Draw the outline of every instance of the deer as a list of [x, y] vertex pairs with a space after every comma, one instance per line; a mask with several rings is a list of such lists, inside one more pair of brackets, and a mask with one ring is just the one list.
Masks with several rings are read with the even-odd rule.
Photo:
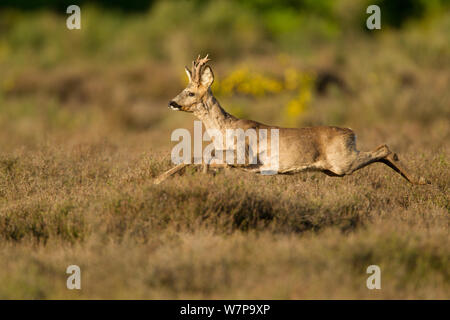
[[[420, 185], [430, 183], [422, 177], [413, 176], [400, 161], [396, 153], [392, 152], [386, 144], [382, 144], [372, 151], [359, 151], [356, 147], [356, 136], [352, 129], [333, 126], [319, 126], [299, 128], [283, 128], [263, 124], [252, 120], [240, 119], [225, 111], [214, 96], [211, 89], [214, 79], [212, 68], [206, 63], [210, 60], [207, 54], [204, 59], [199, 56], [192, 63], [192, 71], [185, 67], [185, 71], [189, 81], [185, 89], [169, 102], [168, 107], [173, 110], [191, 113], [201, 121], [207, 130], [217, 130], [222, 133], [229, 129], [253, 129], [257, 131], [264, 129], [278, 129], [278, 167], [277, 174], [293, 174], [305, 171], [319, 171], [333, 177], [343, 177], [374, 163], [383, 163], [399, 174], [410, 183]], [[268, 163], [260, 163], [253, 164], [243, 164], [239, 165], [229, 164], [203, 164], [203, 172], [207, 172], [210, 167], [219, 167], [226, 168], [235, 167], [255, 173], [261, 173]], [[157, 177], [154, 184], [158, 184], [190, 164], [181, 163]], [[224, 152], [220, 145], [216, 147], [216, 152]], [[274, 151], [269, 146], [265, 151], [270, 153]]]

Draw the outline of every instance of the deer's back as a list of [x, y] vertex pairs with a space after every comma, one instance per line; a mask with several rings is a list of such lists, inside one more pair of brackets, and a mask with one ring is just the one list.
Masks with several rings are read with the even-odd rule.
[[265, 125], [251, 120], [238, 120], [234, 125], [235, 128], [241, 128], [245, 130], [250, 128], [257, 129], [279, 129], [279, 164], [281, 172], [298, 171], [309, 169], [330, 169], [330, 167], [346, 167], [352, 162], [356, 153], [355, 140], [355, 134], [351, 129], [332, 126], [322, 126], [299, 128], [283, 128]]
[[280, 169], [289, 169], [294, 167], [301, 170], [304, 165], [306, 169], [328, 169], [331, 163], [339, 163], [343, 164], [348, 161], [355, 151], [355, 136], [352, 130], [345, 128], [322, 126], [318, 127], [312, 127], [293, 129], [280, 129], [280, 154], [279, 158], [280, 164]]

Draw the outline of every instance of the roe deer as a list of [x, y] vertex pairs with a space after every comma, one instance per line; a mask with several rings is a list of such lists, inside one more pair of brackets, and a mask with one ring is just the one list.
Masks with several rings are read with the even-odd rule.
[[[228, 129], [253, 129], [257, 131], [263, 129], [279, 129], [278, 174], [290, 174], [308, 170], [321, 171], [328, 175], [342, 177], [375, 162], [382, 162], [397, 172], [404, 178], [414, 184], [424, 184], [428, 183], [423, 177], [418, 178], [410, 174], [400, 163], [396, 154], [390, 151], [387, 145], [381, 145], [372, 151], [364, 152], [356, 150], [356, 138], [354, 132], [350, 129], [331, 126], [324, 126], [301, 128], [281, 128], [262, 124], [255, 121], [239, 119], [226, 112], [220, 105], [213, 95], [211, 89], [214, 77], [211, 67], [205, 64], [209, 61], [208, 56], [201, 60], [199, 56], [192, 64], [192, 72], [186, 66], [185, 70], [189, 79], [189, 85], [168, 104], [170, 109], [192, 113], [203, 122], [207, 130], [214, 129], [224, 133]], [[156, 178], [155, 183], [159, 183], [189, 164], [180, 164]], [[260, 173], [264, 167], [263, 162], [256, 165], [241, 165], [240, 168], [248, 171]], [[226, 166], [235, 167], [235, 165], [225, 165]]]

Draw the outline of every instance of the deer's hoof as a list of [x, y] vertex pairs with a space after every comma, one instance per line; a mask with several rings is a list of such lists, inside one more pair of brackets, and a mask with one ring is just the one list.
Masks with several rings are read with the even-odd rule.
[[429, 180], [424, 178], [425, 177], [420, 177], [417, 182], [418, 185], [424, 185], [431, 184], [431, 180], [430, 182]]

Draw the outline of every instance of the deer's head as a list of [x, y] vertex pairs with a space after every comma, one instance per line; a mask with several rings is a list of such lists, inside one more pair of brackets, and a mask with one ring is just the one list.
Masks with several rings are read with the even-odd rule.
[[201, 60], [199, 55], [196, 60], [192, 62], [192, 71], [185, 67], [185, 70], [189, 80], [188, 86], [169, 102], [169, 106], [172, 110], [190, 112], [202, 111], [205, 107], [203, 102], [205, 96], [209, 91], [214, 79], [214, 76], [211, 68], [205, 63], [211, 60], [207, 56]]

